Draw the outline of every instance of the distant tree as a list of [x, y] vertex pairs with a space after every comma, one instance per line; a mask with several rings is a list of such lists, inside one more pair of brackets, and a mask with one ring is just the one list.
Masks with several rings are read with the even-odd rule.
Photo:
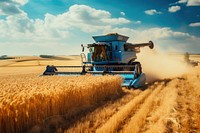
[[51, 58], [55, 56], [52, 55], [40, 55], [41, 58]]

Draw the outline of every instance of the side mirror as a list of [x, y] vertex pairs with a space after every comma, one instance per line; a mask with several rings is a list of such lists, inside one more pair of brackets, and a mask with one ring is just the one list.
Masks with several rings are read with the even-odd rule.
[[82, 52], [84, 52], [84, 48], [83, 44], [81, 44], [82, 50]]

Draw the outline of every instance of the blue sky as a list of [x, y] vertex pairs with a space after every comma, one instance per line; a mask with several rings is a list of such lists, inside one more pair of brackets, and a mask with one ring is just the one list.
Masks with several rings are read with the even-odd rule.
[[142, 42], [146, 42], [150, 40], [154, 41], [157, 48], [170, 52], [183, 52], [200, 53], [200, 0], [176, 0], [160, 1], [148, 0], [150, 1], [142, 0], [128, 0], [124, 1], [116, 0], [103, 0], [99, 1], [89, 0], [28, 0], [0, 0], [0, 55], [28, 55], [51, 54], [62, 55], [75, 54], [79, 54], [81, 50], [80, 45], [81, 44], [93, 43], [91, 36], [105, 34], [112, 32], [117, 32], [126, 35], [130, 37], [129, 42], [135, 43]]

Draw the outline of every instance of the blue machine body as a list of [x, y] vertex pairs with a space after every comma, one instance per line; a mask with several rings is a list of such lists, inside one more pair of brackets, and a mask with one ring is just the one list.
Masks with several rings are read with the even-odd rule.
[[[131, 73], [117, 74], [119, 75], [124, 79], [122, 85], [123, 86], [138, 88], [144, 85], [146, 81], [146, 77], [144, 73], [142, 73], [140, 64], [134, 62], [137, 58], [136, 54], [140, 52], [140, 47], [148, 46], [153, 49], [153, 44], [151, 41], [148, 43], [136, 44], [128, 43], [127, 41], [129, 37], [115, 33], [116, 34], [110, 34], [99, 36], [92, 36], [95, 41], [95, 43], [91, 44], [87, 44], [87, 49], [88, 47], [90, 52], [87, 53], [87, 61], [83, 62], [86, 65], [90, 64], [93, 66], [93, 70], [94, 72], [103, 71], [103, 68], [96, 67], [96, 66], [101, 65], [105, 65], [110, 66], [108, 65], [113, 65], [117, 66], [120, 65], [121, 67], [134, 64], [139, 66], [136, 66], [140, 68], [139, 72], [137, 67], [136, 69], [134, 65], [131, 70], [128, 71]], [[95, 47], [98, 51], [98, 47], [100, 48], [101, 46], [101, 50], [102, 54], [104, 51], [104, 55], [101, 57], [105, 56], [106, 57], [99, 59], [101, 60], [95, 60], [95, 57], [97, 57], [97, 54], [95, 54]], [[106, 70], [111, 74], [115, 71], [111, 66]], [[125, 71], [125, 69], [121, 69], [120, 71]], [[134, 76], [137, 75], [139, 76]]]

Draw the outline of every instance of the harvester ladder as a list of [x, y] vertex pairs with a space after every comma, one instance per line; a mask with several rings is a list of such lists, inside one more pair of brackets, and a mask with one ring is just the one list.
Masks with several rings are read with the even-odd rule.
[[86, 55], [83, 53], [79, 54], [81, 55], [82, 66], [84, 63], [82, 62], [86, 62]]

